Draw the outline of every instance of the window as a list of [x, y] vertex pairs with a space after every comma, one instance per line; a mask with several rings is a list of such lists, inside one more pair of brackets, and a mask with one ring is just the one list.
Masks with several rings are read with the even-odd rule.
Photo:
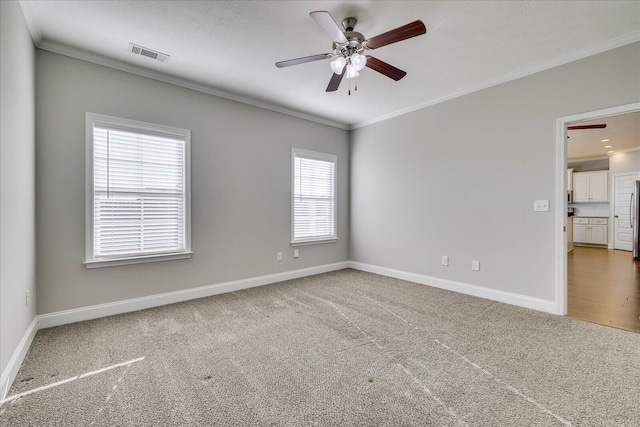
[[184, 258], [191, 257], [190, 236], [190, 174], [189, 165], [190, 131], [181, 129], [95, 114], [86, 113], [86, 259], [85, 264], [87, 268]]
[[335, 189], [337, 156], [292, 148], [293, 187], [292, 196], [292, 245], [303, 244], [323, 243], [337, 240], [336, 227], [336, 193]]

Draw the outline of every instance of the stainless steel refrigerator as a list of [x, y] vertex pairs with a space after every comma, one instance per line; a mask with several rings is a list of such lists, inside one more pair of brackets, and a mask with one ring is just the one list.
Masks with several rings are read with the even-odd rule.
[[635, 183], [634, 193], [632, 194], [630, 206], [630, 220], [632, 224], [633, 246], [633, 256], [634, 260], [640, 260], [640, 244], [639, 240], [640, 228], [640, 203], [638, 203], [639, 199], [640, 191], [640, 180], [636, 180]]

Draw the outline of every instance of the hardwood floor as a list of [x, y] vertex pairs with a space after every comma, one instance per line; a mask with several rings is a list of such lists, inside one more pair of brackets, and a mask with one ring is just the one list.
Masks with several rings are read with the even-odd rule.
[[568, 315], [583, 320], [634, 332], [640, 332], [640, 261], [634, 261], [631, 252], [610, 249], [575, 246], [573, 250], [568, 253]]

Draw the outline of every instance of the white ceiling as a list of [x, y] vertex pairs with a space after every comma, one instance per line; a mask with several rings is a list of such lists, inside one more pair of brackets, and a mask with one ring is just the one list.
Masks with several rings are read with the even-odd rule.
[[[33, 1], [21, 0], [26, 20], [35, 42], [39, 47], [188, 86], [197, 85], [202, 90], [346, 128], [353, 128], [609, 49], [640, 40], [640, 1], [237, 1]], [[331, 51], [332, 41], [308, 15], [315, 10], [328, 10], [337, 22], [348, 16], [358, 18], [356, 29], [368, 38], [418, 19], [425, 23], [428, 34], [373, 50], [370, 54], [408, 72], [406, 78], [396, 82], [366, 67], [358, 79], [358, 91], [348, 96], [346, 78], [337, 92], [325, 93], [331, 74], [328, 60], [277, 69], [274, 62]], [[167, 64], [129, 53], [127, 49], [130, 42], [171, 55]]]
[[[582, 125], [607, 124], [606, 128], [602, 129], [576, 130], [568, 130], [567, 133], [569, 137], [567, 148], [567, 156], [569, 160], [604, 158], [608, 155], [635, 150], [640, 148], [640, 112], [630, 113], [577, 123], [572, 125]], [[613, 146], [610, 148], [604, 148], [609, 145]], [[613, 151], [615, 153], [608, 154], [609, 151]], [[610, 141], [602, 141], [608, 139]]]

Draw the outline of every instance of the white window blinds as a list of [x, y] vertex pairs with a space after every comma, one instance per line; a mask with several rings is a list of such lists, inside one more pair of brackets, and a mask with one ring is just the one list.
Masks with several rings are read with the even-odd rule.
[[102, 123], [98, 121], [93, 126], [92, 238], [93, 254], [89, 254], [88, 261], [129, 258], [154, 255], [182, 253], [188, 251], [187, 172], [187, 139], [178, 135], [169, 135], [149, 129], [133, 129], [112, 123]]
[[336, 239], [335, 202], [335, 188], [336, 156], [325, 154], [293, 149], [293, 227], [293, 243], [318, 241]]

